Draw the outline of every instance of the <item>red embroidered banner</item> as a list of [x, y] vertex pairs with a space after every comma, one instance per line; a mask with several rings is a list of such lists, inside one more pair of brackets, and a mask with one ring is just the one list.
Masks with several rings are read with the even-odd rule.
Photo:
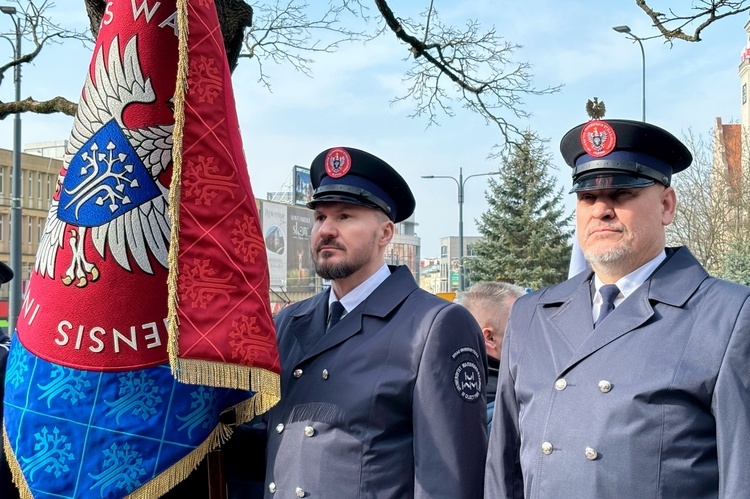
[[41, 358], [73, 368], [116, 371], [154, 366], [167, 361], [167, 277], [169, 234], [169, 219], [166, 195], [171, 171], [173, 112], [170, 102], [175, 90], [175, 77], [177, 66], [177, 42], [174, 5], [162, 4], [149, 10], [132, 9], [128, 3], [109, 4], [103, 18], [60, 175], [17, 326], [18, 335], [25, 347]]
[[280, 397], [280, 365], [269, 301], [269, 278], [264, 241], [244, 157], [225, 50], [214, 0], [138, 0], [107, 3], [61, 171], [9, 356], [4, 399], [4, 445], [15, 482], [24, 497], [158, 497], [185, 478], [209, 452], [227, 439], [232, 429], [221, 421], [221, 413], [235, 411], [234, 422], [242, 423], [273, 406]]
[[[280, 369], [268, 292], [269, 280], [265, 248], [257, 208], [251, 188], [242, 146], [229, 69], [215, 7], [211, 0], [181, 1], [177, 5], [185, 3], [187, 28], [183, 31], [180, 18], [180, 63], [175, 101], [175, 173], [171, 185], [170, 206], [173, 216], [172, 241], [179, 241], [170, 248], [170, 355], [176, 377], [183, 382], [254, 390], [262, 396], [272, 392], [274, 403], [278, 398], [278, 374]], [[270, 385], [275, 389], [267, 393], [263, 388]]]

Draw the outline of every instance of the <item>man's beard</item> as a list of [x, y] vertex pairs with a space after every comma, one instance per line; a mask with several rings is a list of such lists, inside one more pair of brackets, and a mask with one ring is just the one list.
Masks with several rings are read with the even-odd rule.
[[[628, 267], [630, 262], [633, 258], [633, 246], [638, 235], [635, 230], [631, 236], [623, 240], [616, 246], [603, 251], [589, 250], [583, 250], [584, 257], [594, 269], [610, 272], [617, 271], [624, 267]], [[628, 234], [626, 230], [624, 234]]]
[[[370, 245], [362, 246], [362, 250], [358, 253], [353, 254], [347, 253], [347, 257], [338, 263], [331, 263], [327, 261], [319, 261], [318, 256], [318, 249], [311, 249], [311, 254], [316, 273], [324, 279], [333, 280], [346, 278], [350, 276], [361, 269], [370, 262]], [[343, 250], [344, 248], [333, 239], [327, 239], [319, 241], [318, 248], [322, 246], [334, 246]], [[371, 243], [374, 244], [376, 235], [373, 235]]]

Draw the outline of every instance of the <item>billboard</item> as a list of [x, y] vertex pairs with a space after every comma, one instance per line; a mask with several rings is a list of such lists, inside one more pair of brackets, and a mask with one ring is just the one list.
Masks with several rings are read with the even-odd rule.
[[288, 231], [287, 260], [287, 290], [291, 292], [309, 292], [315, 290], [315, 275], [310, 250], [310, 237], [313, 225], [312, 210], [290, 206], [287, 210], [289, 223]]
[[293, 171], [293, 183], [294, 181], [293, 202], [295, 205], [304, 206], [312, 199], [313, 191], [309, 169], [298, 166], [294, 166]]
[[262, 218], [263, 234], [266, 247], [270, 278], [270, 284], [271, 288], [284, 288], [286, 285], [287, 263], [287, 247], [288, 243], [287, 232], [287, 205], [276, 204], [272, 203], [262, 203]]

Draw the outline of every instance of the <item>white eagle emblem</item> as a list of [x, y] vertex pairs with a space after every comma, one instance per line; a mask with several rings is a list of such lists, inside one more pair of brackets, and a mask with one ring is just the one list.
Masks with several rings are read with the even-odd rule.
[[589, 142], [593, 147], [595, 151], [602, 151], [604, 143], [606, 143], [608, 136], [608, 132], [605, 130], [601, 130], [595, 129], [594, 132], [589, 132], [588, 134]]
[[86, 259], [84, 238], [88, 229], [95, 248], [103, 259], [107, 249], [119, 265], [130, 272], [132, 260], [143, 272], [152, 274], [152, 260], [167, 268], [170, 227], [167, 202], [169, 189], [160, 183], [158, 177], [170, 166], [173, 124], [136, 129], [125, 128], [122, 115], [127, 106], [136, 103], [150, 104], [157, 100], [150, 79], [144, 79], [138, 56], [136, 35], [127, 44], [121, 57], [118, 38], [113, 39], [105, 64], [103, 47], [99, 49], [96, 59], [93, 80], [90, 71], [87, 77], [64, 159], [65, 176], [58, 177], [59, 198], [52, 201], [36, 259], [35, 270], [54, 279], [57, 253], [64, 245], [64, 237], [68, 233], [72, 260], [61, 279], [64, 284], [82, 287], [98, 279], [100, 272], [96, 265]]

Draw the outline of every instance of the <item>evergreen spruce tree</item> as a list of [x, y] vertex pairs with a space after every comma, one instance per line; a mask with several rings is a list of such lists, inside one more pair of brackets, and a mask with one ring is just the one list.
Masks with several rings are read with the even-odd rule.
[[730, 243], [728, 251], [725, 253], [722, 268], [719, 276], [723, 278], [743, 285], [750, 286], [750, 241], [746, 238], [738, 238]]
[[478, 229], [484, 239], [472, 247], [474, 257], [466, 260], [468, 277], [471, 283], [499, 280], [534, 289], [566, 280], [570, 260], [573, 212], [565, 216], [563, 201], [563, 188], [556, 191], [554, 178], [548, 173], [551, 166], [551, 157], [544, 143], [528, 130], [523, 136], [523, 140], [513, 146], [510, 152], [504, 157], [499, 176], [489, 180], [489, 190], [484, 194], [489, 206], [478, 222]]

